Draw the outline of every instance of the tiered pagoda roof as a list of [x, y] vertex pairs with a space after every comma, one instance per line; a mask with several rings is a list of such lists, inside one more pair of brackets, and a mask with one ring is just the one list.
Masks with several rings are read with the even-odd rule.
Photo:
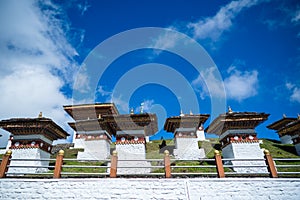
[[71, 116], [75, 119], [75, 122], [70, 122], [69, 124], [75, 131], [80, 132], [89, 132], [99, 130], [103, 130], [107, 131], [111, 135], [116, 135], [116, 131], [129, 130], [143, 130], [147, 136], [153, 134], [158, 131], [157, 122], [157, 118], [155, 114], [142, 113], [138, 114], [125, 114], [120, 115], [117, 109], [113, 103], [96, 103], [94, 104], [88, 104], [74, 105], [64, 106], [65, 111]]
[[233, 129], [253, 129], [263, 122], [268, 119], [269, 114], [264, 113], [250, 112], [234, 112], [230, 111], [224, 114], [220, 114], [205, 130], [207, 133], [211, 133], [215, 134], [220, 135], [228, 130]]
[[279, 135], [280, 136], [289, 135], [294, 136], [292, 135], [300, 134], [300, 117], [296, 118], [291, 118], [283, 117], [283, 118], [267, 126], [267, 128], [271, 129], [276, 130], [276, 131]]
[[26, 135], [41, 134], [52, 141], [58, 139], [65, 139], [65, 138], [70, 135], [65, 131], [58, 125], [50, 119], [48, 118], [41, 117], [37, 118], [14, 118], [0, 121], [0, 127], [5, 130], [13, 134], [14, 135]]
[[167, 118], [164, 125], [164, 130], [166, 130], [168, 132], [172, 132], [174, 133], [177, 128], [197, 128], [201, 126], [201, 124], [204, 124], [209, 117], [211, 115], [207, 114], [195, 114], [197, 115], [192, 114], [184, 115], [183, 114], [179, 116], [175, 116]]
[[98, 116], [107, 115], [118, 115], [119, 113], [114, 103], [97, 103], [93, 104], [85, 104], [73, 105], [69, 105], [63, 106], [65, 111], [75, 120], [77, 121], [77, 120], [96, 119], [100, 117]]
[[85, 120], [81, 120], [76, 122], [69, 123], [69, 124], [74, 130], [79, 131], [84, 131], [105, 130], [111, 135], [116, 135], [117, 130], [118, 131], [127, 130], [141, 130], [145, 131], [145, 135], [151, 135], [157, 132], [158, 131], [157, 122], [157, 118], [156, 114], [153, 114], [144, 113], [140, 114], [136, 114], [114, 115], [104, 115], [100, 118], [96, 119]]

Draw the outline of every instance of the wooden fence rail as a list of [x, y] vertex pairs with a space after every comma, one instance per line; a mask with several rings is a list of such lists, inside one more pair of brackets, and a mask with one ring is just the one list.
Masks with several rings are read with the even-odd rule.
[[[217, 173], [198, 173], [199, 174], [209, 174], [211, 175], [216, 174], [218, 178], [225, 178], [225, 174], [227, 175], [231, 173], [225, 173], [224, 170], [225, 165], [223, 165], [224, 160], [229, 160], [227, 159], [222, 160], [220, 152], [216, 150], [215, 153], [214, 159], [205, 159], [210, 160], [214, 161], [215, 165], [205, 166], [193, 166], [196, 168], [215, 168]], [[191, 166], [172, 166], [170, 156], [167, 150], [164, 153], [164, 157], [161, 161], [165, 164], [162, 166], [152, 166], [152, 168], [164, 168], [164, 178], [170, 178], [176, 174], [181, 174], [179, 173], [172, 173], [172, 168], [177, 168], [175, 167], [182, 168], [187, 168]], [[278, 175], [275, 163], [269, 151], [265, 150], [264, 152], [265, 156], [264, 160], [268, 169], [268, 173], [271, 178], [277, 178]], [[3, 156], [0, 167], [0, 178], [5, 178], [11, 162], [12, 158], [12, 151], [8, 150]], [[54, 170], [53, 174], [53, 178], [61, 178], [62, 174], [64, 159], [64, 151], [60, 150], [56, 157]], [[118, 167], [118, 156], [116, 151], [113, 151], [110, 161], [110, 167], [105, 167], [108, 169], [109, 173], [108, 173], [110, 178], [116, 178], [118, 175], [117, 171]], [[191, 173], [186, 173], [186, 175], [197, 175], [197, 173]], [[161, 174], [159, 173], [152, 173], [155, 174]], [[100, 166], [104, 168], [104, 166]], [[154, 160], [156, 159], [151, 159]]]

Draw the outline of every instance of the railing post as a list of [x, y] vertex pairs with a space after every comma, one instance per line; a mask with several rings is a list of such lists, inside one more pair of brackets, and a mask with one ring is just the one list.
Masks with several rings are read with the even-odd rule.
[[6, 177], [6, 173], [8, 170], [8, 165], [10, 164], [12, 152], [11, 150], [7, 150], [5, 154], [3, 156], [2, 161], [0, 167], [0, 178], [4, 178]]
[[171, 178], [171, 168], [170, 159], [169, 152], [170, 151], [166, 150], [164, 152], [164, 160], [165, 178]]
[[218, 178], [224, 178], [225, 176], [223, 165], [221, 156], [219, 151], [217, 150], [216, 149], [214, 153], [215, 155], [215, 159], [216, 167], [218, 175]]
[[272, 178], [276, 178], [278, 177], [277, 172], [272, 156], [271, 156], [269, 151], [268, 150], [264, 150], [265, 158], [266, 165], [268, 166], [268, 170], [270, 174], [271, 179]]
[[61, 174], [63, 162], [64, 152], [65, 151], [61, 150], [58, 153], [58, 154], [56, 158], [54, 173], [53, 178], [61, 178]]
[[117, 152], [118, 151], [114, 150], [111, 158], [110, 174], [110, 178], [116, 178], [117, 176], [117, 165], [118, 159]]

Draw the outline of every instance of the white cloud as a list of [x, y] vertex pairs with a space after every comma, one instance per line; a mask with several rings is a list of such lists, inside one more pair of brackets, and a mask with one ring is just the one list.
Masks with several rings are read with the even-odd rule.
[[297, 10], [294, 14], [294, 15], [291, 20], [291, 22], [296, 23], [298, 23], [300, 20], [300, 10]]
[[141, 113], [140, 112], [142, 108], [144, 113], [150, 112], [153, 106], [154, 102], [154, 100], [146, 100], [142, 102], [140, 106], [135, 109], [136, 114], [137, 113]]
[[296, 102], [300, 103], [300, 87], [298, 87], [294, 84], [288, 82], [287, 84], [286, 82], [286, 87], [290, 92], [291, 93], [290, 98], [289, 98], [291, 102]]
[[79, 65], [73, 60], [77, 53], [66, 37], [69, 30], [69, 24], [64, 19], [64, 14], [61, 8], [51, 3], [51, 1], [41, 1], [29, 0], [25, 1], [11, 0], [9, 1], [0, 1], [0, 25], [1, 29], [0, 34], [0, 91], [1, 95], [0, 102], [0, 119], [15, 117], [36, 117], [41, 110], [45, 116], [51, 118], [65, 128], [69, 128], [66, 124], [70, 119], [63, 110], [62, 106], [71, 102], [61, 91], [62, 87], [67, 84], [72, 84], [74, 75]]
[[97, 90], [97, 94], [101, 94], [99, 95], [104, 96], [112, 95], [112, 92], [110, 91], [106, 91], [103, 86], [99, 86]]
[[106, 102], [111, 102], [115, 104], [121, 114], [124, 113], [128, 114], [129, 112], [129, 106], [128, 102], [123, 100], [122, 97], [122, 95], [118, 96], [119, 97], [113, 96], [112, 95], [108, 98], [107, 98]]
[[234, 18], [245, 8], [249, 8], [261, 2], [260, 0], [242, 0], [238, 1], [233, 1], [223, 7], [219, 10], [215, 16], [202, 19], [197, 22], [188, 24], [187, 27], [192, 30], [192, 31], [194, 38], [199, 39], [205, 39], [209, 38], [213, 41], [217, 41], [223, 33], [224, 32], [229, 30], [232, 26]]
[[226, 92], [226, 94], [227, 98], [234, 99], [240, 101], [256, 95], [257, 94], [258, 80], [258, 72], [255, 70], [242, 72], [238, 70], [233, 66], [230, 66], [227, 72], [231, 75], [224, 80], [224, 81]]
[[203, 99], [207, 96], [211, 96], [219, 98], [224, 98], [225, 91], [223, 90], [224, 86], [223, 84], [225, 84], [220, 80], [216, 78], [219, 77], [215, 74], [217, 73], [217, 69], [214, 67], [206, 68], [208, 69], [201, 71], [201, 73], [196, 79], [192, 81], [192, 86], [200, 93], [200, 97]]

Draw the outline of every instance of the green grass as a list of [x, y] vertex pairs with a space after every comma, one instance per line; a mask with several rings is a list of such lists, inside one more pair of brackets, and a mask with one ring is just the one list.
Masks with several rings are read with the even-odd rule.
[[[74, 160], [64, 160], [63, 163], [63, 165], [70, 166], [77, 166], [73, 168], [71, 168], [63, 167], [62, 172], [71, 173], [104, 173], [108, 170], [106, 168], [102, 168], [92, 167], [95, 166], [107, 166], [107, 162], [89, 161], [79, 161], [81, 162]], [[67, 159], [76, 159], [77, 157], [78, 152], [83, 151], [83, 149], [65, 149], [64, 152], [64, 158]], [[54, 166], [55, 164], [55, 162], [53, 161], [49, 164]], [[57, 154], [53, 154], [55, 155], [52, 155], [52, 158], [56, 158]], [[89, 168], [87, 168], [87, 166], [92, 166]]]

